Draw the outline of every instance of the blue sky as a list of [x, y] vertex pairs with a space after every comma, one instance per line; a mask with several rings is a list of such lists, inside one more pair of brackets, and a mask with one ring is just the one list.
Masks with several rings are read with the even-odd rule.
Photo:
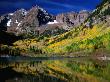
[[90, 11], [94, 9], [95, 9], [96, 5], [100, 3], [102, 1], [100, 0], [0, 0], [0, 14], [4, 14], [6, 13], [13, 12], [18, 9], [23, 8], [28, 10], [29, 9], [33, 6], [37, 5], [43, 8], [49, 12], [49, 13], [53, 14], [64, 13], [62, 12], [76, 11], [76, 12], [82, 10], [90, 10]]

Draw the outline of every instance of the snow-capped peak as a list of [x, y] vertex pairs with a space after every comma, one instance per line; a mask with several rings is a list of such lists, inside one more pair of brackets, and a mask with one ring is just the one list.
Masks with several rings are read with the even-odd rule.
[[26, 10], [22, 8], [23, 9], [18, 10], [22, 12], [22, 15], [27, 15], [27, 11]]
[[43, 8], [39, 8], [41, 11], [46, 12]]
[[45, 13], [48, 12], [42, 8], [38, 6], [36, 7]]

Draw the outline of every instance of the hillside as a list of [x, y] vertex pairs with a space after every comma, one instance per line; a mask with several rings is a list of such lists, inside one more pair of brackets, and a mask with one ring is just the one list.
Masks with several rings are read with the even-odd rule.
[[[45, 35], [40, 36], [36, 38], [35, 37], [31, 38], [32, 36], [31, 34], [27, 36], [31, 37], [30, 38], [30, 39], [28, 38], [20, 40], [17, 41], [12, 44], [14, 45], [10, 47], [13, 49], [17, 49], [21, 50], [18, 52], [25, 55], [27, 54], [30, 54], [32, 57], [32, 55], [37, 56], [40, 54], [42, 55], [45, 54], [49, 54], [53, 55], [55, 54], [60, 55], [58, 54], [65, 55], [78, 55], [84, 53], [83, 55], [88, 55], [94, 52], [99, 50], [100, 53], [100, 49], [106, 52], [108, 52], [110, 48], [110, 29], [109, 20], [110, 22], [109, 15], [109, 8], [110, 2], [107, 0], [103, 0], [101, 4], [97, 6], [97, 7], [92, 13], [88, 19], [81, 25], [79, 27], [75, 27], [71, 30], [67, 32], [63, 33], [65, 31], [63, 30], [56, 30], [57, 34], [57, 35], [50, 37], [47, 36], [51, 35], [47, 33], [51, 33], [53, 28], [50, 31], [46, 30], [44, 34]], [[34, 7], [32, 10], [35, 9]], [[54, 29], [53, 34], [55, 31]], [[64, 34], [59, 34], [62, 33]], [[108, 10], [108, 14], [107, 12]], [[89, 23], [89, 27], [88, 25]]]
[[[44, 33], [38, 36], [34, 36], [31, 34], [28, 35], [24, 34], [20, 35], [25, 37], [24, 39], [20, 40], [17, 41], [12, 44], [14, 45], [10, 47], [13, 49], [14, 47], [15, 51], [17, 49], [21, 50], [19, 51], [22, 55], [26, 55], [30, 54], [35, 56], [48, 54], [49, 55], [47, 56], [56, 54], [59, 55], [75, 55], [76, 52], [77, 54], [78, 55], [84, 53], [84, 55], [88, 55], [92, 53], [93, 52], [100, 50], [100, 49], [105, 51], [108, 52], [110, 48], [110, 27], [109, 23], [110, 19], [109, 20], [110, 15], [109, 14], [109, 10], [110, 2], [107, 0], [103, 0], [102, 3], [97, 6], [97, 7], [87, 19], [86, 21], [79, 26], [77, 27], [72, 28], [71, 30], [66, 32], [62, 29], [60, 29], [56, 27], [55, 28], [53, 31], [54, 25], [51, 26], [45, 29], [48, 29], [44, 31]], [[33, 17], [32, 19], [34, 20], [34, 17], [33, 16], [36, 16], [34, 10], [37, 11], [37, 9], [43, 10], [37, 7], [38, 8], [34, 7], [29, 11], [28, 15], [24, 18], [25, 20], [27, 16], [28, 17], [27, 19], [31, 16]], [[65, 15], [62, 14], [63, 17], [68, 17], [70, 21], [71, 19], [71, 13], [69, 13]], [[59, 17], [59, 19], [55, 19], [61, 21], [62, 21], [62, 16], [61, 18]], [[42, 32], [45, 28], [43, 26], [42, 30], [40, 26], [40, 28]], [[77, 14], [73, 13], [73, 17]], [[51, 35], [51, 31], [54, 35], [50, 36]], [[24, 21], [23, 25], [25, 25], [24, 23], [28, 20]], [[30, 21], [30, 24], [32, 24], [32, 21]], [[45, 13], [44, 9], [42, 12]], [[27, 35], [28, 37], [27, 39], [26, 37]], [[31, 29], [33, 28], [28, 27]], [[57, 24], [55, 25], [60, 25], [58, 24]], [[30, 30], [28, 29], [27, 29], [28, 31]], [[33, 10], [33, 15], [32, 13]], [[81, 11], [80, 13], [82, 13]], [[58, 15], [60, 16], [62, 15]]]

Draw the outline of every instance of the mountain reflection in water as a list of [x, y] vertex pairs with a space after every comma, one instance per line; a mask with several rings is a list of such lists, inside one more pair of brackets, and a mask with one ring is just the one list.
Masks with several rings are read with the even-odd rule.
[[0, 82], [67, 82], [62, 80], [61, 80], [55, 77], [50, 76], [46, 75], [48, 76], [41, 74], [38, 76], [31, 75], [27, 74], [19, 73], [11, 69], [13, 68], [10, 67], [6, 67], [8, 68], [0, 69]]

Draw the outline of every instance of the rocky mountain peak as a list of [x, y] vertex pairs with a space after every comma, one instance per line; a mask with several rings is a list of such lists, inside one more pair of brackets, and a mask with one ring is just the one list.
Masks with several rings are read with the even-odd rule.
[[42, 27], [40, 26], [47, 24], [49, 22], [54, 21], [54, 19], [55, 17], [47, 12], [47, 11], [42, 8], [38, 6], [35, 6], [30, 9], [31, 10], [26, 11], [25, 9], [21, 9], [14, 12], [15, 13], [10, 13], [1, 17], [0, 20], [4, 21], [5, 20], [7, 19], [7, 21], [5, 21], [5, 24], [1, 22], [3, 25], [0, 26], [4, 27], [7, 27], [7, 31], [12, 32], [24, 31], [26, 28], [33, 29], [38, 27]]
[[29, 28], [34, 29], [35, 29], [42, 26], [43, 25], [47, 24], [49, 21], [53, 21], [54, 20], [54, 16], [53, 16], [48, 13], [47, 14], [47, 10], [46, 12], [43, 8], [38, 7], [40, 6], [37, 6], [33, 7], [29, 10], [22, 23], [20, 26], [21, 29], [22, 27], [23, 31], [27, 31], [23, 29]]

